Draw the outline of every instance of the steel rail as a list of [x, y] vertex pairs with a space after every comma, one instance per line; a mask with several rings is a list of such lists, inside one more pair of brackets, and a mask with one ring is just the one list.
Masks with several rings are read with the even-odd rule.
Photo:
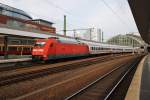
[[62, 72], [75, 69], [83, 67], [85, 67], [99, 63], [115, 59], [116, 58], [118, 58], [118, 55], [117, 57], [113, 57], [109, 58], [108, 57], [96, 59], [92, 59], [91, 61], [89, 60], [83, 62], [79, 62], [71, 64], [58, 66], [56, 67], [48, 68], [40, 70], [33, 71], [24, 73], [17, 74], [9, 76], [4, 77], [0, 77], [0, 86], [4, 86], [10, 84], [16, 83], [21, 81], [25, 81], [25, 80], [37, 78], [48, 75], [53, 74], [60, 72]]
[[[29, 67], [27, 68], [31, 67], [35, 67], [39, 66], [43, 65], [41, 66], [46, 65], [50, 65], [46, 63], [42, 64], [44, 63], [36, 63], [31, 61], [33, 60], [28, 60], [30, 61], [25, 61], [15, 62], [1, 63], [0, 64], [1, 68], [0, 66], [0, 72], [6, 71], [19, 69]], [[112, 55], [104, 55], [106, 56], [101, 56], [101, 58], [108, 57]], [[88, 58], [95, 59], [93, 56], [91, 58], [90, 56], [87, 58], [84, 59], [90, 59]], [[52, 62], [49, 64], [54, 64], [54, 62]], [[76, 60], [80, 60], [81, 59], [74, 59]], [[29, 64], [24, 64], [24, 62], [27, 63]], [[119, 56], [117, 54], [114, 56]], [[71, 61], [73, 60], [65, 59]], [[82, 61], [83, 58], [81, 58]], [[12, 65], [13, 63], [13, 67]]]
[[[74, 93], [71, 96], [69, 96], [67, 98], [65, 98], [65, 100], [69, 100], [72, 99], [74, 97], [79, 94], [86, 90], [90, 87], [94, 85], [103, 79], [106, 78], [109, 75], [116, 71], [116, 70], [120, 69], [122, 66], [126, 66], [126, 64], [122, 64], [116, 67], [117, 67], [105, 74], [96, 80]], [[115, 90], [115, 87], [118, 87], [115, 85], [115, 87], [113, 88], [113, 91], [111, 90], [112, 92], [111, 93], [109, 92], [109, 94], [105, 97], [105, 100], [107, 100], [107, 98], [109, 97], [109, 95], [111, 95], [112, 92]], [[133, 67], [132, 68], [134, 67], [135, 64], [134, 65], [132, 65], [133, 64], [133, 62], [131, 63], [131, 65], [128, 65], [128, 66], [131, 66], [132, 65]], [[122, 81], [124, 78], [121, 78]], [[126, 75], [127, 72], [129, 72], [127, 71], [125, 74]], [[137, 61], [137, 60], [136, 61]], [[139, 61], [139, 60], [138, 60]], [[136, 62], [137, 63], [137, 62]], [[131, 68], [130, 68], [131, 69]], [[125, 77], [125, 76], [124, 76]], [[119, 81], [120, 82], [120, 81]], [[118, 83], [117, 83], [118, 84]]]
[[132, 71], [132, 70], [136, 65], [137, 64], [139, 63], [140, 59], [139, 57], [139, 59], [132, 63], [131, 66], [121, 78], [117, 83], [111, 90], [104, 99], [104, 100], [108, 100], [114, 92], [116, 89], [118, 87], [128, 74], [128, 73]]

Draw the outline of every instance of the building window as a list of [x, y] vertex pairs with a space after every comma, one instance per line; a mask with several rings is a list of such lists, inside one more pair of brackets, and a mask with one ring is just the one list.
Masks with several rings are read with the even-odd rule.
[[12, 16], [10, 17], [15, 17], [27, 20], [31, 19], [29, 18], [28, 17], [21, 14], [10, 11], [6, 10], [2, 10], [1, 14], [2, 12], [3, 15]]
[[7, 23], [7, 25], [11, 26], [20, 27], [24, 27], [25, 24], [24, 23], [13, 20], [8, 20]]

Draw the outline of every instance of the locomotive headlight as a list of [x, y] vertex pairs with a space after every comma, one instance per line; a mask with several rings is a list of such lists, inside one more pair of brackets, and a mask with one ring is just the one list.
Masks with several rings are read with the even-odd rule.
[[34, 52], [38, 50], [37, 49], [33, 49]]
[[43, 49], [39, 49], [38, 51], [43, 52], [44, 50]]
[[33, 49], [34, 52], [43, 52], [45, 50], [41, 49]]
[[44, 55], [44, 57], [47, 57], [47, 55]]

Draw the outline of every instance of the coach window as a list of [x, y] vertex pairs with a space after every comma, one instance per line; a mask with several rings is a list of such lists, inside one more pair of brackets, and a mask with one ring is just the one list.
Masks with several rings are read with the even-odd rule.
[[10, 40], [9, 43], [15, 45], [21, 44], [20, 43], [20, 41], [18, 40]]
[[2, 51], [6, 50], [5, 49], [5, 47], [3, 45]]
[[22, 49], [22, 47], [18, 47], [18, 51], [21, 51]]
[[0, 46], [0, 51], [3, 51], [3, 46]]
[[24, 51], [29, 51], [31, 49], [27, 47], [26, 48], [25, 46]]
[[95, 50], [95, 47], [93, 47], [93, 50]]
[[21, 40], [21, 44], [23, 45], [27, 45], [27, 40]]
[[12, 49], [12, 51], [16, 51], [18, 49], [15, 47], [9, 47], [10, 52]]
[[34, 44], [34, 40], [28, 40], [27, 43], [29, 45], [33, 45]]

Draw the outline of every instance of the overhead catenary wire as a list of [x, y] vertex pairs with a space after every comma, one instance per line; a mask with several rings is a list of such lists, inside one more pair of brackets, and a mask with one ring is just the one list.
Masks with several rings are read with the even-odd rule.
[[[30, 10], [27, 11], [25, 11], [33, 15], [32, 16], [34, 16], [35, 18], [43, 18], [47, 20], [50, 18], [50, 19], [53, 19], [54, 23], [58, 24], [56, 22], [62, 23], [63, 24], [63, 20], [62, 19], [57, 19], [55, 20], [55, 19], [53, 19], [52, 17], [49, 16], [45, 16], [46, 15], [40, 14], [40, 13], [37, 13]], [[64, 12], [64, 15], [67, 14], [67, 15], [71, 15], [71, 13], [63, 8], [54, 3], [48, 0], [44, 0], [47, 1], [47, 4], [50, 4], [51, 6], [56, 8], [62, 11], [62, 12]], [[69, 26], [75, 26], [72, 24], [68, 22], [67, 23]], [[10, 2], [9, 0], [7, 0], [7, 2]], [[50, 22], [51, 20], [49, 20]], [[62, 15], [62, 16], [64, 16]], [[62, 17], [63, 18], [63, 17]]]
[[[73, 14], [64, 8], [49, 0], [45, 0], [46, 4], [48, 4], [52, 6], [57, 9], [58, 9], [63, 12], [65, 13], [62, 15], [73, 16], [75, 16]], [[77, 26], [70, 23], [68, 22], [70, 21], [67, 21], [67, 25], [72, 26]], [[60, 21], [63, 22], [63, 20]], [[79, 19], [78, 21], [80, 22]], [[73, 18], [74, 17], [72, 17], [72, 18]]]
[[[46, 2], [50, 4], [56, 8], [71, 16], [75, 16], [71, 14], [73, 13], [71, 13], [62, 7], [61, 7], [49, 0], [46, 0]], [[76, 30], [77, 29], [72, 29], [72, 31]], [[73, 26], [75, 25], [70, 24], [69, 25]], [[71, 30], [66, 30], [69, 31]], [[68, 24], [68, 22], [66, 23]], [[61, 29], [60, 31], [62, 31]], [[59, 32], [59, 31], [58, 30], [58, 32]]]
[[131, 30], [129, 26], [128, 26], [126, 22], [124, 22], [124, 21], [113, 8], [104, 0], [98, 0], [102, 2], [103, 2], [104, 5], [109, 9], [110, 9], [110, 11], [119, 19], [117, 20], [121, 20], [119, 21], [130, 30]]
[[[44, 1], [47, 5], [48, 4], [56, 8], [57, 9], [58, 9], [65, 13], [64, 16], [66, 14], [70, 16], [73, 16], [72, 13], [61, 6], [57, 5], [57, 4], [50, 0], [46, 0]], [[105, 0], [98, 0], [101, 1], [105, 4], [106, 7], [110, 9], [113, 14], [119, 19], [121, 23], [127, 27], [129, 30], [130, 28], [127, 24], [118, 14]], [[42, 18], [46, 18], [46, 20], [48, 16], [44, 16], [39, 14], [34, 13], [30, 11], [30, 13], [31, 13], [36, 16], [39, 17], [40, 15], [40, 19], [42, 16]], [[74, 25], [71, 23], [70, 24], [68, 20], [67, 23], [69, 26], [76, 26]], [[61, 22], [63, 22], [62, 20]], [[47, 2], [45, 2], [45, 1], [46, 1]], [[29, 12], [29, 11], [28, 10], [28, 12]], [[50, 18], [50, 17], [49, 16], [49, 18]], [[72, 18], [71, 17], [71, 19], [72, 19]], [[56, 19], [56, 21], [57, 21], [57, 20]], [[59, 22], [60, 22], [60, 21], [59, 20]]]
[[[64, 12], [64, 15], [71, 16], [72, 16], [71, 19], [73, 19], [75, 21], [82, 22], [84, 21], [77, 19], [79, 18], [76, 18], [74, 14], [62, 7], [63, 6], [58, 5], [50, 0], [45, 0], [46, 4], [49, 4], [57, 9], [58, 9], [63, 12]], [[73, 24], [72, 26], [74, 26]]]
[[73, 15], [71, 13], [62, 7], [61, 7], [49, 0], [46, 0], [44, 1], [56, 8], [60, 10], [69, 15]]
[[[118, 19], [124, 26], [128, 28], [128, 30], [132, 30], [131, 29], [128, 25], [118, 14], [105, 0], [101, 0], [105, 6], [109, 9], [110, 9], [110, 10]], [[72, 14], [64, 9], [64, 8], [57, 5], [51, 1], [47, 0], [46, 0], [47, 2], [56, 8], [62, 11], [67, 14], [72, 16]]]
[[[37, 13], [30, 11], [26, 11], [36, 17], [41, 18], [48, 19], [47, 16], [42, 16], [44, 15], [38, 14]], [[62, 19], [58, 19], [54, 21], [55, 22], [53, 23], [58, 22], [62, 24], [63, 24], [63, 20]], [[67, 21], [67, 25], [71, 26], [75, 26], [74, 25], [68, 22]], [[57, 24], [59, 23], [55, 23]]]
[[[65, 15], [70, 16], [74, 16], [72, 13], [59, 5], [58, 5], [52, 1], [50, 0], [46, 0], [42, 2], [45, 3], [49, 5], [51, 5], [51, 7], [53, 7], [57, 9], [58, 9], [63, 12], [63, 15], [61, 16]], [[34, 12], [30, 10], [27, 10], [29, 11], [25, 11], [27, 12], [31, 14], [32, 14], [32, 17], [33, 15], [36, 19], [36, 17], [39, 18], [43, 18], [47, 20], [47, 19], [51, 18], [52, 19], [51, 17], [43, 15], [39, 13]], [[75, 25], [71, 23], [68, 21], [67, 20], [67, 25], [71, 26], [72, 28], [74, 26], [79, 27], [79, 25]], [[54, 21], [54, 23], [57, 22], [58, 22], [63, 24], [63, 20], [62, 19], [58, 19]], [[81, 20], [74, 18], [76, 17], [71, 17], [71, 21], [73, 19], [75, 22], [78, 22], [76, 21], [81, 22]], [[8, 1], [9, 3], [9, 0]], [[76, 20], [74, 20], [74, 19], [75, 19]], [[50, 21], [51, 21], [51, 20], [50, 19]], [[58, 23], [56, 23], [56, 24], [57, 24]]]

